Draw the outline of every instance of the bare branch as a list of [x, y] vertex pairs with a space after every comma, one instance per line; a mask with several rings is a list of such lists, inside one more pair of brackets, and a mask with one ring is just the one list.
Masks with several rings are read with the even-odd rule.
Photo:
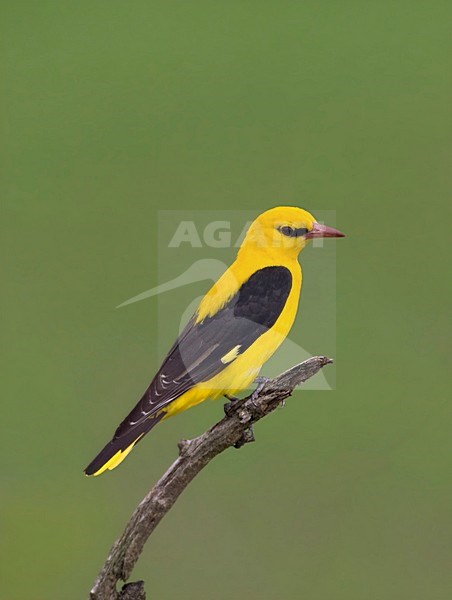
[[252, 426], [256, 422], [276, 409], [292, 392], [295, 387], [309, 379], [324, 366], [334, 361], [326, 357], [317, 355], [295, 366], [262, 385], [260, 390], [242, 400], [235, 401], [225, 406], [226, 416], [202, 435], [192, 440], [184, 440], [179, 443], [179, 456], [136, 508], [119, 539], [114, 544], [105, 563], [96, 580], [90, 594], [90, 600], [145, 600], [144, 582], [140, 581], [124, 585], [121, 591], [117, 591], [117, 583], [128, 579], [140, 555], [147, 540], [161, 520], [174, 504], [179, 496], [196, 475], [216, 456], [229, 447], [239, 447], [254, 440]]

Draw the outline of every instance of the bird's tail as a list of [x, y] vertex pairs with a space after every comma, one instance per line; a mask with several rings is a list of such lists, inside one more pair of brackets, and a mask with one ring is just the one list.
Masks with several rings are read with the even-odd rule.
[[106, 470], [111, 470], [117, 467], [127, 456], [142, 437], [147, 433], [166, 415], [163, 411], [146, 419], [139, 427], [135, 428], [126, 435], [119, 436], [115, 435], [113, 438], [101, 451], [86, 468], [83, 472], [88, 476], [98, 476]]

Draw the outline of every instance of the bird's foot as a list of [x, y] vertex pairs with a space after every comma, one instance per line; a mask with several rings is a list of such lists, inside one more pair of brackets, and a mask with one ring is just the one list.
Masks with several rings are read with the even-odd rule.
[[254, 379], [253, 383], [254, 383], [258, 386], [262, 386], [262, 387], [272, 379], [264, 376], [258, 376]]
[[268, 382], [272, 380], [271, 379], [263, 376], [258, 376], [254, 381], [257, 385], [250, 397], [250, 399], [253, 405], [257, 408], [258, 408], [255, 403], [260, 393]]
[[255, 441], [253, 426], [254, 425], [250, 425], [247, 429], [244, 430], [241, 436], [238, 441], [234, 444], [234, 448], [238, 449], [242, 447], [244, 445]]
[[224, 406], [224, 412], [226, 416], [230, 416], [234, 410], [237, 406], [238, 403], [241, 402], [241, 399], [235, 396], [228, 394], [224, 394], [224, 397], [229, 400]]

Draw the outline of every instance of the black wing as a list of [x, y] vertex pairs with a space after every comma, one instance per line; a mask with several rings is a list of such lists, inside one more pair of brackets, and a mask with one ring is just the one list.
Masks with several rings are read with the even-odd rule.
[[121, 436], [169, 404], [198, 383], [209, 380], [220, 372], [232, 361], [224, 362], [221, 359], [238, 346], [236, 357], [243, 353], [264, 333], [274, 325], [284, 307], [292, 286], [292, 275], [286, 267], [278, 266], [270, 266], [255, 272], [241, 287], [225, 306], [214, 315], [206, 318], [201, 322], [195, 324], [195, 316], [191, 319], [166, 357], [160, 369], [137, 405], [117, 429], [115, 436]]
[[191, 319], [171, 349], [158, 372], [139, 402], [117, 429], [113, 438], [95, 458], [85, 470], [88, 475], [95, 473], [119, 451], [124, 451], [144, 436], [164, 415], [162, 409], [198, 383], [209, 380], [220, 372], [248, 348], [276, 322], [284, 307], [292, 286], [292, 276], [287, 268], [279, 266], [270, 266], [255, 272], [216, 314], [197, 323], [195, 316]]

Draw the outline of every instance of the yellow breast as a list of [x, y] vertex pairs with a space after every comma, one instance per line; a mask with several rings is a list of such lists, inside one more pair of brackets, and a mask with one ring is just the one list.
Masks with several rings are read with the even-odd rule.
[[[272, 355], [284, 340], [292, 327], [297, 312], [302, 280], [301, 268], [298, 261], [291, 261], [290, 264], [284, 264], [292, 273], [292, 287], [284, 308], [273, 327], [261, 336], [242, 354], [237, 357], [218, 374], [209, 380], [198, 384], [169, 405], [165, 410], [169, 417], [189, 408], [207, 399], [215, 399], [225, 394], [232, 395], [249, 387], [260, 371], [263, 365]], [[212, 303], [212, 296], [207, 295], [204, 300], [204, 315], [209, 314]], [[234, 272], [240, 283], [249, 279], [249, 274]], [[224, 290], [224, 282], [216, 288]], [[253, 265], [252, 273], [260, 267]], [[216, 304], [218, 307], [218, 297]], [[215, 294], [215, 285], [213, 289]]]

